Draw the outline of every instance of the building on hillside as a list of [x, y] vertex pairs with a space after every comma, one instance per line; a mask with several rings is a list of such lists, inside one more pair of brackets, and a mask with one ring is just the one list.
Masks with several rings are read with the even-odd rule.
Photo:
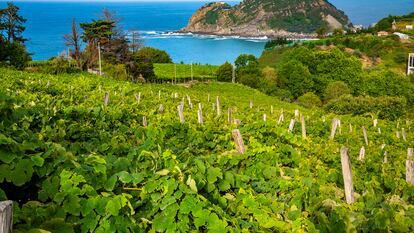
[[409, 35], [397, 32], [394, 32], [393, 34], [398, 36], [400, 39], [401, 40], [408, 40], [409, 39]]
[[360, 31], [364, 29], [363, 25], [354, 25], [351, 29], [351, 31], [355, 33]]
[[377, 34], [377, 36], [382, 37], [387, 36], [390, 34], [388, 32], [384, 31], [379, 31]]
[[406, 25], [406, 30], [413, 30], [413, 25]]
[[408, 59], [407, 74], [408, 75], [414, 74], [414, 53], [410, 53]]

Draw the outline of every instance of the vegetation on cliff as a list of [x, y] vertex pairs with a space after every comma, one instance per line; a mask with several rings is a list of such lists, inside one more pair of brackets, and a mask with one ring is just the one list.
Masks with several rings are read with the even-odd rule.
[[272, 36], [285, 33], [303, 33], [307, 34], [314, 33], [317, 29], [322, 28], [331, 31], [337, 28], [347, 28], [350, 24], [348, 17], [341, 11], [327, 1], [323, 0], [246, 0], [233, 7], [225, 3], [220, 2], [207, 4], [198, 10], [191, 18], [188, 25], [183, 31], [199, 33], [224, 34], [239, 34], [243, 36], [248, 36], [267, 35]]

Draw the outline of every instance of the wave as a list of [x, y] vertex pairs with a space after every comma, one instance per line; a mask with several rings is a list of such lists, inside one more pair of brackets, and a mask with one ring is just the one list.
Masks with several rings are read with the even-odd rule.
[[[190, 32], [188, 33], [182, 33], [174, 31], [162, 31], [151, 30], [147, 31], [139, 31], [140, 37], [143, 39], [174, 39], [191, 38], [195, 38], [211, 40], [219, 41], [232, 39], [237, 40], [241, 40], [258, 43], [267, 41], [269, 38], [265, 36], [259, 37], [245, 37], [233, 35], [233, 36], [210, 35], [206, 34], [194, 34]], [[128, 37], [132, 37], [132, 31], [128, 31]]]

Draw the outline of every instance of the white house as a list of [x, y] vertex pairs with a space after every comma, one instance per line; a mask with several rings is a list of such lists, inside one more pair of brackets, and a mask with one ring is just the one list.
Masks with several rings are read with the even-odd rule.
[[413, 30], [413, 25], [406, 25], [406, 30]]

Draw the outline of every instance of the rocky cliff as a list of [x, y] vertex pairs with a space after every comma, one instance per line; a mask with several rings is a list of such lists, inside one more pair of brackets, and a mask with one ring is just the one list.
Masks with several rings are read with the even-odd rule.
[[189, 21], [188, 26], [179, 31], [184, 32], [189, 32], [199, 34], [228, 35], [235, 35], [247, 37], [259, 37], [263, 36], [274, 37], [284, 36], [285, 37], [314, 37], [316, 30], [323, 27], [329, 31], [339, 28], [346, 28], [351, 25], [349, 20], [345, 13], [339, 10], [333, 5], [326, 0], [244, 0], [239, 5], [231, 6], [223, 2], [216, 2], [207, 4], [195, 12]]

